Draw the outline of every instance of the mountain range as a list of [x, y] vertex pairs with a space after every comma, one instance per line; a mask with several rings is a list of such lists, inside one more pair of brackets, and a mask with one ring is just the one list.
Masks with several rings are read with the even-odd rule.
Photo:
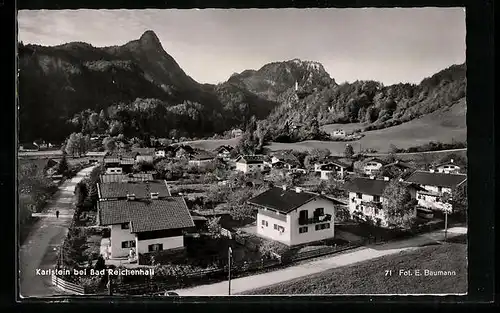
[[[146, 31], [140, 38], [121, 46], [95, 47], [87, 43], [75, 42], [49, 47], [19, 43], [18, 48], [19, 79], [18, 90], [20, 141], [32, 141], [40, 138], [50, 141], [61, 141], [74, 131], [109, 131], [113, 127], [130, 135], [143, 131], [156, 136], [169, 136], [173, 134], [189, 137], [201, 137], [223, 132], [233, 127], [244, 127], [252, 116], [268, 125], [274, 123], [273, 127], [268, 127], [270, 133], [279, 132], [284, 121], [309, 122], [312, 118], [320, 123], [337, 122], [367, 121], [379, 125], [395, 118], [403, 117], [408, 120], [451, 104], [465, 95], [465, 64], [454, 66], [424, 80], [418, 85], [396, 85], [385, 87], [376, 82], [360, 82], [338, 85], [319, 62], [296, 60], [269, 63], [257, 70], [247, 70], [231, 75], [226, 82], [218, 84], [200, 84], [186, 74], [173, 58], [164, 50], [154, 31]], [[93, 114], [99, 116], [100, 121], [90, 123], [87, 118]], [[293, 116], [297, 110], [307, 112], [306, 116]], [[387, 112], [380, 115], [382, 108]]]

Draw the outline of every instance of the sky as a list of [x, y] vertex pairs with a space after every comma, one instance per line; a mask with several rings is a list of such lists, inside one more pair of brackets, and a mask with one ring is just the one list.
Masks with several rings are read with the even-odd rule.
[[173, 57], [185, 72], [200, 83], [216, 83], [225, 81], [234, 73], [249, 69], [258, 69], [267, 63], [298, 58], [322, 63], [328, 73], [339, 83], [360, 80], [375, 80], [387, 85], [403, 82], [416, 83], [451, 65], [465, 62], [466, 45], [465, 8], [407, 8], [333, 9], [272, 9], [218, 10], [214, 9], [192, 10], [19, 10], [18, 15], [18, 38], [26, 44], [30, 43], [52, 46], [74, 41], [83, 41], [98, 47], [120, 45], [139, 38], [146, 30], [153, 30], [160, 40], [165, 51]]

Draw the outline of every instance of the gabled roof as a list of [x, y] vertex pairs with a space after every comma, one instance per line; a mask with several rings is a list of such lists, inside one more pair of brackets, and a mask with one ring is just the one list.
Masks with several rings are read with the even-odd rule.
[[434, 167], [439, 167], [447, 165], [453, 165], [459, 167], [460, 167], [459, 165], [453, 162], [449, 161], [450, 162], [447, 162], [435, 165]]
[[100, 182], [102, 183], [119, 182], [123, 182], [124, 180], [133, 181], [144, 181], [142, 180], [152, 181], [153, 179], [153, 175], [149, 173], [136, 173], [134, 174], [108, 174], [100, 175]]
[[257, 164], [259, 164], [264, 162], [264, 155], [245, 155], [237, 158], [236, 163]]
[[370, 195], [374, 195], [381, 196], [389, 183], [389, 181], [380, 180], [361, 177], [355, 177], [345, 185], [345, 189], [350, 192], [360, 193]]
[[104, 157], [109, 153], [105, 151], [103, 151], [105, 152], [90, 151], [86, 153], [86, 156], [89, 157]]
[[194, 160], [207, 160], [214, 159], [215, 157], [214, 155], [206, 151], [202, 150], [198, 150], [191, 158]]
[[383, 165], [387, 164], [387, 162], [378, 158], [374, 157], [370, 157], [372, 158], [365, 159], [363, 162], [363, 164], [365, 164], [369, 162], [375, 162], [379, 163]]
[[103, 183], [99, 184], [99, 194], [101, 199], [115, 199], [126, 198], [128, 194], [134, 194], [137, 199], [143, 199], [150, 198], [150, 193], [159, 193], [159, 197], [167, 197], [171, 196], [169, 189], [165, 181], [157, 180], [145, 182], [140, 181], [118, 182], [113, 182]]
[[248, 199], [248, 203], [256, 206], [268, 208], [286, 214], [303, 205], [319, 197], [327, 199], [331, 201], [336, 201], [336, 200], [314, 193], [304, 191], [296, 192], [295, 189], [291, 189], [283, 190], [283, 188], [277, 187], [273, 187], [249, 200]]
[[461, 184], [467, 180], [467, 175], [463, 174], [452, 174], [420, 171], [416, 171], [410, 175], [406, 180], [407, 182], [416, 183], [414, 184], [424, 185], [444, 187], [452, 188], [457, 186]]
[[182, 197], [171, 197], [159, 200], [133, 200], [129, 201], [125, 200], [107, 201], [99, 202], [99, 211], [101, 226], [126, 223], [130, 223], [132, 233], [172, 229], [178, 229], [194, 227], [195, 225], [184, 200]]
[[231, 152], [234, 148], [232, 146], [226, 145], [222, 145], [213, 150], [219, 153], [225, 150], [229, 152]]

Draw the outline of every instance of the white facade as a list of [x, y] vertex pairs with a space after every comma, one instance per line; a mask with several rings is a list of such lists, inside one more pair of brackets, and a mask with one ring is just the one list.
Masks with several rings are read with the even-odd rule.
[[[111, 258], [115, 258], [124, 257], [128, 256], [131, 247], [136, 250], [137, 242], [136, 236], [130, 232], [130, 229], [122, 229], [122, 224], [118, 224], [116, 225], [111, 225], [111, 235], [110, 239], [111, 253]], [[127, 246], [126, 248], [122, 248], [122, 242], [133, 242], [133, 246]]]
[[149, 250], [149, 246], [155, 244], [162, 244], [162, 250], [178, 249], [184, 247], [184, 236], [176, 236], [174, 237], [169, 237], [159, 238], [144, 240], [137, 240], [137, 247], [136, 251], [139, 253], [147, 253], [152, 252]]
[[264, 168], [264, 164], [262, 163], [256, 163], [258, 164], [253, 163], [249, 164], [241, 162], [236, 162], [236, 170], [240, 171], [244, 173], [248, 173], [263, 170]]
[[349, 192], [349, 203], [348, 207], [351, 216], [353, 216], [357, 213], [363, 214], [364, 216], [368, 216], [375, 220], [380, 219], [380, 226], [387, 226], [387, 217], [384, 210], [376, 205], [371, 205], [368, 203], [380, 203], [381, 206], [387, 200], [380, 196], [369, 195], [361, 193]]
[[122, 224], [111, 225], [110, 248], [111, 258], [119, 258], [128, 256], [131, 248], [133, 248], [136, 253], [149, 253], [149, 246], [155, 244], [162, 244], [162, 250], [166, 250], [180, 248], [184, 247], [184, 240], [183, 236], [164, 237], [145, 240], [138, 240], [137, 235], [130, 232], [129, 228], [124, 229], [121, 225], [130, 225], [128, 223]]
[[437, 167], [437, 172], [441, 173], [454, 174], [459, 173], [460, 169], [460, 167], [454, 164], [445, 164]]
[[190, 160], [189, 159], [188, 164], [198, 166], [202, 166], [210, 164], [213, 162], [213, 159], [207, 159], [205, 160]]
[[[319, 198], [309, 202], [287, 214], [278, 214], [272, 211], [266, 210], [267, 214], [257, 213], [257, 233], [262, 236], [270, 239], [278, 241], [291, 246], [332, 238], [334, 237], [334, 206], [332, 202], [323, 198]], [[303, 225], [299, 224], [300, 211], [307, 210], [309, 219], [313, 217], [314, 211], [318, 208], [323, 208], [324, 214], [331, 214], [331, 220]], [[275, 215], [278, 217], [272, 217], [267, 215]], [[274, 228], [276, 223], [278, 229]], [[325, 225], [320, 226], [316, 229], [317, 225]]]
[[120, 167], [111, 167], [106, 169], [106, 174], [123, 174], [123, 169]]
[[340, 129], [341, 130], [337, 130], [333, 131], [332, 136], [337, 137], [342, 137], [346, 136], [346, 132], [345, 131]]
[[139, 162], [152, 163], [153, 161], [153, 156], [151, 155], [137, 155], [135, 159], [135, 161], [139, 163]]
[[332, 172], [333, 174], [333, 171], [329, 171], [324, 170], [320, 171], [321, 174], [320, 179], [324, 180], [328, 180], [331, 175]]
[[155, 157], [158, 158], [164, 158], [166, 156], [165, 151], [166, 150], [159, 150], [155, 151]]
[[383, 165], [382, 163], [375, 161], [369, 161], [364, 165], [363, 169], [365, 173], [365, 174], [370, 175], [378, 173]]

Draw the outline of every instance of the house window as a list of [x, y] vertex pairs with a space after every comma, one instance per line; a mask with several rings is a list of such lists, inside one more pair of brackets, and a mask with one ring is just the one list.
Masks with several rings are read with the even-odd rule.
[[152, 252], [161, 251], [163, 250], [163, 244], [150, 244], [152, 245], [148, 245], [148, 252]]
[[129, 240], [131, 241], [123, 241], [121, 244], [122, 248], [132, 248], [136, 246], [136, 242], [133, 240]]
[[262, 226], [264, 226], [268, 227], [268, 221], [262, 220], [261, 222]]
[[130, 228], [130, 224], [128, 223], [122, 223], [121, 225], [121, 229], [129, 229]]
[[324, 214], [324, 208], [319, 208], [315, 209], [314, 213], [314, 217], [316, 217], [323, 216]]
[[362, 198], [362, 194], [360, 193], [356, 193], [356, 195], [357, 199], [361, 199]]
[[330, 223], [325, 223], [323, 224], [319, 224], [315, 225], [315, 230], [317, 231], [330, 228]]
[[380, 202], [380, 196], [376, 195], [373, 196], [373, 201], [376, 202]]
[[301, 210], [299, 213], [299, 220], [304, 221], [306, 221], [308, 218], [308, 211], [306, 210]]
[[308, 231], [308, 227], [306, 226], [304, 227], [300, 227], [299, 229], [299, 233], [307, 233]]

